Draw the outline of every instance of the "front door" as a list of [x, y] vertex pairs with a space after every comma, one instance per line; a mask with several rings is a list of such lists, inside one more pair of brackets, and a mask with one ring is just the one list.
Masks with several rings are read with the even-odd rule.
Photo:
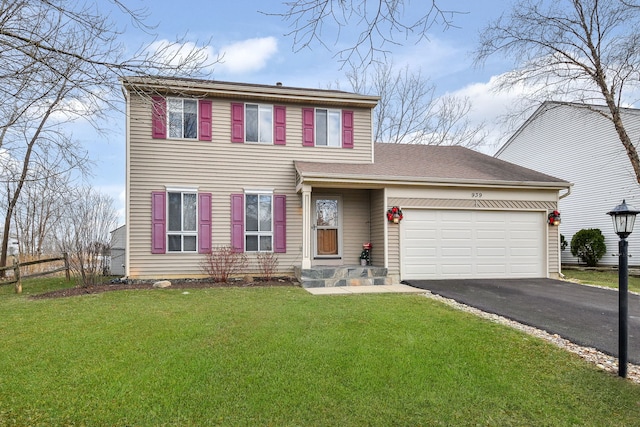
[[341, 238], [340, 199], [337, 197], [319, 197], [314, 200], [314, 205], [315, 213], [313, 225], [314, 231], [314, 254], [315, 258], [322, 258], [335, 259], [341, 257]]

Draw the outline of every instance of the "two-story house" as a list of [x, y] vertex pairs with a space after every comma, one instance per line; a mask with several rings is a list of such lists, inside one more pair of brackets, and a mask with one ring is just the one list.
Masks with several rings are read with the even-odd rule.
[[[325, 268], [348, 269], [358, 265], [364, 243], [372, 243], [371, 264], [388, 272], [387, 281], [417, 278], [488, 277], [547, 277], [557, 275], [560, 269], [557, 227], [548, 225], [548, 213], [556, 209], [560, 193], [571, 186], [568, 182], [463, 148], [373, 143], [372, 117], [379, 98], [339, 91], [186, 79], [131, 77], [123, 80], [127, 103], [126, 252], [126, 276], [131, 279], [196, 277], [203, 275], [200, 266], [205, 253], [224, 244], [246, 253], [251, 261], [248, 273], [257, 272], [256, 255], [263, 250], [277, 253], [279, 274], [314, 274], [321, 280], [304, 282], [309, 286], [348, 284], [344, 280], [324, 281]], [[354, 268], [358, 276], [369, 274]]]

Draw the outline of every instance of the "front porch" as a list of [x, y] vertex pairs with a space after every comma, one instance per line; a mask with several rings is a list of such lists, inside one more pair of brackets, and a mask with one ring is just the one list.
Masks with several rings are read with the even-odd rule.
[[294, 267], [295, 275], [304, 288], [333, 287], [390, 285], [394, 284], [394, 279], [387, 276], [387, 269], [383, 267], [367, 266], [316, 266], [309, 268]]

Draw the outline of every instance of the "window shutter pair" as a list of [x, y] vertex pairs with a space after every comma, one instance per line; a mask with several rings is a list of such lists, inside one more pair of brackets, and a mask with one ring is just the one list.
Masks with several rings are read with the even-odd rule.
[[[166, 253], [166, 217], [167, 213], [166, 200], [166, 192], [152, 192], [152, 243], [151, 254], [162, 254]], [[212, 249], [212, 193], [198, 193], [198, 253], [209, 253]]]
[[[231, 142], [238, 143], [244, 143], [244, 103], [231, 103]], [[286, 106], [273, 106], [273, 119], [274, 145], [286, 145]]]
[[[166, 139], [167, 135], [167, 105], [165, 97], [155, 96], [152, 99], [152, 138], [157, 139]], [[199, 140], [204, 141], [212, 141], [212, 101], [208, 100], [198, 100], [199, 118]]]
[[[151, 253], [156, 254], [166, 254], [166, 192], [152, 192], [152, 244]], [[212, 249], [212, 193], [198, 193], [198, 253], [209, 253]], [[231, 241], [233, 249], [237, 252], [244, 252], [244, 194], [231, 194]], [[274, 236], [273, 248], [275, 253], [286, 253], [286, 195], [274, 195]]]
[[[303, 146], [309, 146], [311, 147], [315, 145], [315, 110], [312, 108], [305, 108], [302, 110], [303, 132]], [[353, 127], [353, 111], [347, 110], [342, 110], [342, 148], [354, 148]]]
[[[273, 221], [274, 225], [273, 240], [273, 251], [276, 253], [286, 253], [286, 195], [273, 195]], [[244, 194], [231, 194], [231, 243], [232, 247], [235, 252], [244, 252]]]

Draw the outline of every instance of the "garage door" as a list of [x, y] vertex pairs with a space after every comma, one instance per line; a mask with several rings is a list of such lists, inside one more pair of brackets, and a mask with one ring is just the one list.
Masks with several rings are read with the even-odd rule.
[[505, 278], [546, 277], [545, 270], [546, 263], [545, 234], [546, 227], [543, 213], [537, 212], [431, 210], [404, 209], [404, 218], [401, 224], [401, 274], [403, 279], [493, 278]]

